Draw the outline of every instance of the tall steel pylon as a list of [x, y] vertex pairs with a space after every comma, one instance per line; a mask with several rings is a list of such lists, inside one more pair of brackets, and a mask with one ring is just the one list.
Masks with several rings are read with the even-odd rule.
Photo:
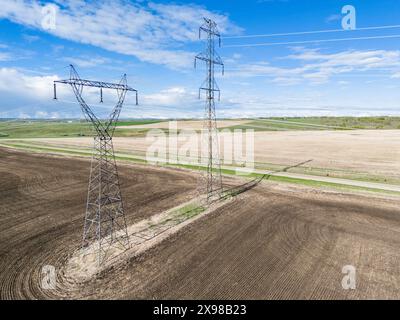
[[[108, 249], [112, 246], [119, 244], [126, 248], [129, 247], [129, 239], [120, 187], [117, 167], [116, 165], [112, 140], [115, 129], [127, 92], [132, 90], [136, 95], [136, 105], [138, 102], [137, 95], [137, 91], [127, 85], [127, 79], [125, 74], [118, 84], [87, 80], [81, 79], [75, 69], [73, 65], [70, 65], [70, 78], [66, 80], [54, 81], [54, 99], [57, 99], [56, 90], [56, 83], [67, 84], [71, 86], [83, 113], [87, 121], [93, 125], [95, 135], [94, 138], [94, 149], [92, 158], [83, 235], [82, 249], [90, 248], [94, 249], [97, 254], [98, 263], [101, 264], [105, 259]], [[118, 102], [106, 120], [100, 120], [84, 100], [82, 93], [85, 86], [89, 87], [100, 88], [100, 102], [103, 102], [103, 89], [112, 89], [117, 91]]]
[[199, 29], [199, 38], [202, 39], [202, 34], [206, 35], [206, 49], [195, 57], [195, 69], [197, 60], [201, 60], [206, 63], [207, 75], [206, 79], [203, 83], [199, 90], [199, 99], [202, 91], [206, 91], [206, 96], [205, 115], [203, 125], [201, 144], [201, 162], [207, 161], [207, 167], [199, 182], [199, 191], [206, 196], [206, 202], [209, 203], [213, 200], [221, 197], [223, 189], [222, 183], [217, 124], [216, 120], [215, 103], [215, 93], [218, 92], [218, 101], [220, 98], [220, 90], [215, 80], [214, 75], [215, 64], [222, 66], [222, 74], [224, 74], [224, 64], [215, 49], [215, 43], [217, 40], [220, 47], [221, 39], [216, 23], [210, 19], [204, 18], [204, 23]]

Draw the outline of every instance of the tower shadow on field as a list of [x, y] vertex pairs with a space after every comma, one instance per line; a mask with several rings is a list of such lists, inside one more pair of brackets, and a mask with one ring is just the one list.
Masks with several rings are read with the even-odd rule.
[[227, 199], [225, 198], [236, 196], [250, 190], [254, 188], [260, 183], [264, 180], [269, 180], [271, 176], [272, 176], [276, 173], [282, 172], [286, 172], [291, 169], [294, 168], [299, 167], [303, 165], [313, 161], [313, 159], [309, 159], [311, 160], [304, 161], [297, 164], [285, 167], [281, 169], [276, 170], [269, 173], [264, 174], [260, 177], [254, 179], [248, 182], [238, 186], [233, 187], [229, 189], [225, 190], [224, 194], [222, 198], [223, 199]]

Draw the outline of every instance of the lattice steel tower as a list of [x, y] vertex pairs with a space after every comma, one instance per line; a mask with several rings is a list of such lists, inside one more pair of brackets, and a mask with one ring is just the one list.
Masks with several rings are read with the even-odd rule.
[[203, 83], [199, 90], [199, 99], [202, 91], [206, 91], [206, 98], [205, 113], [201, 143], [201, 160], [203, 164], [206, 161], [207, 168], [201, 178], [199, 186], [200, 192], [205, 194], [207, 203], [213, 200], [221, 197], [223, 189], [222, 183], [220, 157], [219, 150], [218, 133], [215, 108], [215, 93], [218, 92], [218, 99], [220, 99], [220, 91], [214, 77], [214, 73], [215, 65], [220, 65], [224, 74], [224, 65], [221, 58], [215, 50], [215, 42], [218, 41], [218, 45], [221, 46], [221, 38], [216, 23], [210, 19], [204, 18], [204, 23], [199, 29], [199, 38], [202, 39], [202, 34], [206, 35], [206, 46], [205, 51], [199, 54], [195, 58], [195, 69], [197, 60], [201, 60], [206, 63], [207, 75], [206, 79]]
[[[119, 244], [126, 248], [129, 247], [129, 239], [125, 217], [123, 204], [114, 152], [112, 139], [115, 129], [127, 92], [132, 90], [136, 95], [136, 104], [138, 103], [137, 96], [137, 91], [127, 85], [126, 75], [124, 75], [118, 84], [87, 80], [81, 79], [73, 66], [70, 64], [70, 79], [66, 80], [54, 81], [54, 99], [57, 99], [56, 90], [56, 83], [67, 84], [71, 86], [83, 113], [87, 121], [92, 123], [94, 130], [94, 149], [92, 159], [84, 226], [82, 248], [84, 249], [91, 248], [96, 251], [99, 264], [103, 262], [110, 247]], [[116, 90], [118, 101], [116, 105], [106, 120], [99, 119], [85, 101], [82, 95], [83, 89], [85, 86], [89, 87], [100, 88], [100, 102], [103, 102], [103, 89], [111, 89]]]

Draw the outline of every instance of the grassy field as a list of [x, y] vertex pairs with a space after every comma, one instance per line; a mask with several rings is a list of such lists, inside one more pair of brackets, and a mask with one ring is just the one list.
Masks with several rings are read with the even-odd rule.
[[296, 118], [292, 118], [288, 120], [293, 122], [306, 123], [310, 125], [321, 125], [326, 126], [337, 127], [341, 129], [400, 129], [400, 117], [387, 117], [383, 116], [381, 117], [318, 117]]
[[[249, 119], [246, 124], [228, 127], [228, 129], [253, 129], [256, 131], [281, 131], [304, 130], [343, 130], [366, 129], [400, 129], [400, 117], [303, 117], [305, 118], [271, 118]], [[92, 130], [90, 125], [84, 121], [74, 120], [0, 120], [0, 139], [37, 138], [46, 138], [69, 137], [92, 136]], [[118, 122], [115, 134], [116, 137], [131, 137], [144, 136], [149, 129], [145, 128], [135, 128], [136, 125], [142, 125], [153, 124], [162, 122], [162, 120], [123, 120]], [[124, 128], [118, 128], [123, 126]], [[126, 128], [128, 126], [132, 128]]]
[[[400, 128], [400, 118], [381, 117], [361, 118], [313, 118], [282, 118], [260, 119], [249, 120], [249, 122], [244, 125], [229, 127], [232, 129], [246, 129], [251, 128], [257, 131], [276, 131], [299, 130], [324, 130], [331, 129], [335, 130], [362, 129], [396, 129]], [[74, 120], [65, 121], [45, 120], [14, 120], [12, 121], [0, 121], [0, 138], [40, 138], [73, 137], [88, 136], [92, 136], [92, 130], [90, 125], [82, 121]], [[149, 129], [135, 129], [135, 125], [142, 125], [158, 123], [158, 120], [125, 120], [117, 123], [117, 128], [114, 136], [125, 137], [144, 136]], [[126, 128], [127, 126], [132, 126], [132, 128]], [[118, 128], [123, 125], [125, 128]]]
[[[70, 137], [77, 137], [92, 136], [93, 134], [92, 129], [90, 124], [84, 121], [74, 120], [66, 120], [62, 121], [50, 120], [4, 120], [0, 122], [0, 138], [12, 139], [27, 138], [47, 138]], [[161, 121], [149, 120], [139, 120], [135, 121], [122, 121], [118, 122], [115, 136], [126, 137], [142, 136], [149, 130], [145, 129], [135, 129], [134, 125], [140, 125], [159, 122]], [[118, 129], [119, 126], [127, 126], [125, 125], [133, 126], [133, 129]]]
[[122, 121], [118, 121], [116, 125], [117, 127], [122, 126], [127, 126], [142, 125], [158, 123], [163, 122], [160, 120], [120, 120]]
[[305, 130], [344, 130], [367, 129], [400, 129], [400, 117], [299, 117], [295, 118], [265, 118], [255, 119], [250, 121], [244, 125], [236, 126], [233, 128], [244, 129], [252, 128], [256, 131], [282, 131]]
[[13, 120], [8, 121], [0, 121], [0, 138], [17, 138], [52, 137], [81, 136], [90, 135], [91, 129], [88, 124], [78, 121], [33, 121]]

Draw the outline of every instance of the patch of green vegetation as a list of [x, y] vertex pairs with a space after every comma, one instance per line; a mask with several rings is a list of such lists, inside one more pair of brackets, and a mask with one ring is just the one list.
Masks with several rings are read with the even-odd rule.
[[[333, 188], [338, 190], [349, 191], [363, 191], [377, 193], [387, 194], [400, 196], [400, 192], [365, 187], [353, 186], [336, 183], [320, 181], [316, 181], [312, 180], [295, 178], [279, 176], [275, 176], [267, 176], [265, 179], [278, 182], [283, 182], [293, 184], [299, 184], [303, 185], [317, 188], [322, 187]], [[261, 174], [254, 174], [260, 178]]]
[[392, 176], [390, 177], [386, 176], [376, 175], [369, 173], [353, 171], [345, 169], [333, 168], [324, 168], [312, 167], [308, 165], [304, 166], [289, 166], [266, 163], [256, 162], [254, 167], [259, 170], [282, 172], [287, 172], [294, 173], [303, 174], [321, 177], [327, 177], [344, 179], [360, 181], [369, 182], [381, 183], [394, 184], [400, 184], [400, 179]]
[[2, 146], [15, 148], [20, 149], [36, 151], [41, 152], [50, 152], [68, 154], [78, 155], [85, 156], [90, 156], [91, 152], [78, 151], [69, 149], [61, 148], [46, 147], [40, 146], [30, 145], [18, 143], [10, 143], [6, 142], [8, 143], [1, 143], [0, 145]]
[[[265, 182], [267, 180], [286, 183], [294, 184], [298, 184], [313, 187], [325, 187], [332, 188], [345, 191], [363, 191], [379, 193], [394, 195], [400, 196], [400, 192], [379, 189], [373, 188], [354, 186], [347, 185], [336, 183], [321, 181], [288, 177], [280, 176], [269, 175], [258, 173], [252, 173], [241, 177], [252, 179], [264, 177]], [[206, 170], [206, 168], [201, 166], [180, 164], [174, 165], [169, 164], [165, 166], [171, 166], [185, 168], [193, 170]], [[221, 173], [227, 175], [237, 175], [236, 170], [225, 169], [221, 169]]]
[[144, 137], [149, 130], [150, 129], [130, 129], [124, 128], [122, 129], [117, 127], [114, 134], [114, 137]]
[[149, 228], [154, 228], [160, 225], [160, 224], [163, 225], [171, 221], [184, 221], [196, 216], [206, 210], [206, 208], [195, 203], [190, 203], [190, 204], [174, 210], [170, 212], [170, 217], [162, 221], [158, 224], [151, 224], [150, 223]]
[[185, 220], [188, 219], [189, 219], [205, 211], [205, 207], [199, 205], [195, 203], [190, 203], [192, 204], [189, 204], [172, 212], [173, 216], [178, 219], [184, 218]]
[[33, 120], [31, 121], [26, 120], [22, 121], [4, 121], [0, 122], [0, 130], [4, 135], [0, 137], [0, 138], [5, 137], [13, 139], [20, 138], [46, 138], [69, 137], [92, 136], [92, 130], [89, 124], [85, 122], [80, 122], [79, 120], [59, 121], [54, 121], [50, 120], [46, 121]]
[[252, 128], [256, 131], [286, 131], [309, 130], [324, 130], [325, 128], [323, 127], [298, 123], [292, 123], [288, 121], [269, 119], [262, 119], [258, 120], [254, 120], [242, 125], [232, 127], [235, 129], [247, 129]]
[[[59, 148], [39, 146], [23, 144], [24, 143], [11, 143], [5, 142], [7, 143], [1, 143], [0, 146], [11, 147], [19, 149], [29, 150], [37, 152], [54, 153], [66, 154], [80, 156], [90, 157], [93, 153], [91, 151], [87, 151], [77, 150], [66, 148]], [[139, 158], [124, 156], [119, 155], [115, 155], [115, 158], [118, 160], [135, 162], [136, 163], [147, 163], [147, 161]]]
[[366, 129], [374, 130], [375, 129], [400, 129], [400, 117], [393, 117], [385, 116], [383, 117], [284, 117], [262, 118], [254, 119], [245, 124], [230, 127], [230, 129], [253, 129], [256, 131], [284, 131], [291, 130], [289, 131], [304, 130], [343, 130]]
[[[252, 129], [256, 131], [285, 131], [308, 130], [341, 130], [364, 129], [400, 129], [400, 117], [276, 117], [272, 118], [265, 118], [251, 119], [245, 124], [230, 127], [227, 129]], [[0, 124], [0, 139], [7, 138], [13, 139], [24, 138], [45, 138], [93, 136], [93, 131], [91, 124], [83, 121], [76, 120], [9, 120], [1, 119]], [[149, 129], [135, 128], [136, 125], [140, 125], [160, 123], [166, 120], [148, 119], [150, 120], [122, 120], [117, 122], [117, 127], [115, 133], [115, 137], [138, 137], [145, 136]], [[119, 128], [123, 126], [132, 126], [132, 128]], [[167, 133], [168, 129], [163, 131]]]
[[[29, 138], [36, 138], [83, 137], [93, 137], [93, 129], [90, 123], [84, 122], [77, 120], [54, 121], [52, 120], [27, 120], [21, 121], [17, 120], [15, 121], [0, 121], [0, 138], [16, 139]], [[145, 136], [149, 129], [129, 129], [123, 128], [121, 129], [117, 127], [114, 136], [117, 137], [140, 137]], [[124, 122], [119, 122], [118, 125], [125, 125]], [[139, 122], [134, 122], [137, 124], [142, 124]], [[133, 123], [131, 120], [130, 125]], [[154, 121], [155, 123], [160, 121]]]
[[309, 124], [320, 125], [332, 127], [337, 127], [337, 129], [396, 129], [400, 124], [400, 117], [380, 116], [382, 117], [308, 117], [286, 118], [276, 118], [283, 120], [291, 122], [295, 122]]
[[126, 156], [121, 156], [117, 155], [115, 156], [116, 160], [129, 161], [137, 163], [147, 163], [147, 161], [143, 159], [130, 157]]

